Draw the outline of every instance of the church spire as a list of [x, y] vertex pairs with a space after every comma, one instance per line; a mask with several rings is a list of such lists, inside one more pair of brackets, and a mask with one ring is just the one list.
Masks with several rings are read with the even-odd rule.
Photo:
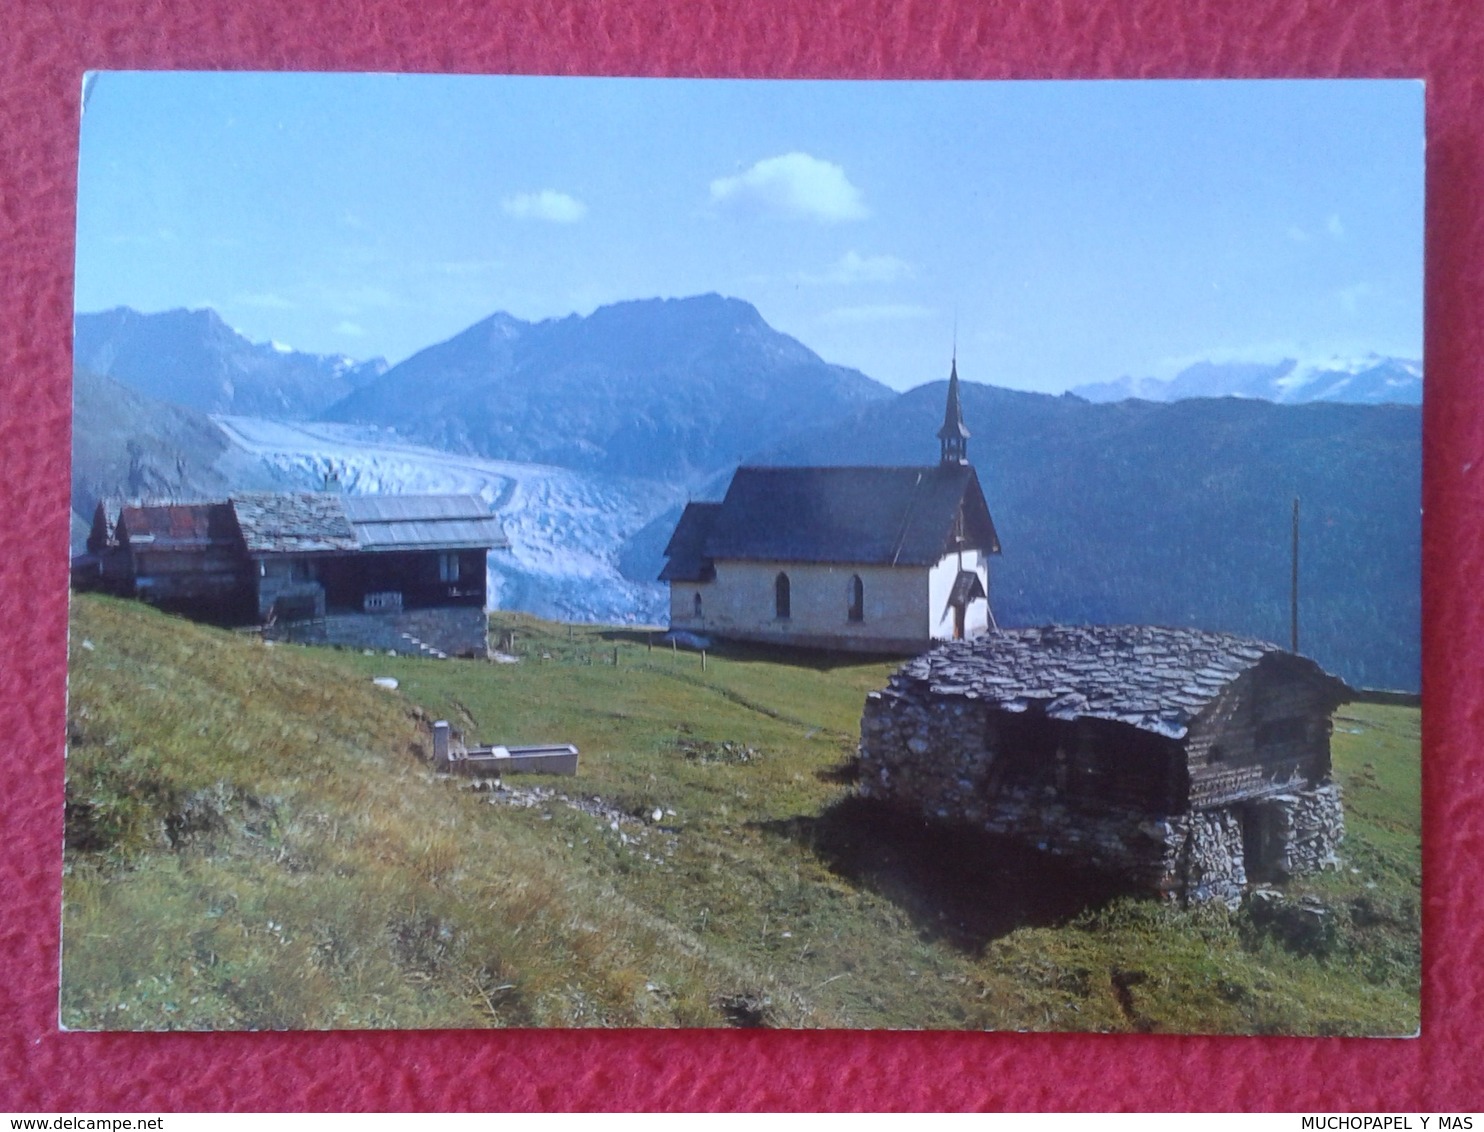
[[956, 349], [950, 376], [944, 422], [937, 435], [941, 443], [940, 465], [967, 465], [967, 440], [971, 434], [964, 424], [960, 400], [959, 381], [956, 369]]

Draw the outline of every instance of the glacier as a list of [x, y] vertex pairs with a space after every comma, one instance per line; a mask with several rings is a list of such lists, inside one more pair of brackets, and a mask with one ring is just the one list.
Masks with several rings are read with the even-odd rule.
[[482, 458], [409, 443], [385, 427], [285, 421], [222, 414], [212, 418], [235, 447], [304, 489], [317, 489], [333, 478], [346, 493], [455, 493], [479, 495], [500, 517], [511, 546], [488, 556], [490, 608], [522, 611], [553, 620], [610, 624], [663, 625], [668, 621], [668, 597], [660, 582], [637, 582], [622, 576], [616, 561], [623, 541], [685, 496], [684, 489], [653, 481], [574, 471], [562, 467]]

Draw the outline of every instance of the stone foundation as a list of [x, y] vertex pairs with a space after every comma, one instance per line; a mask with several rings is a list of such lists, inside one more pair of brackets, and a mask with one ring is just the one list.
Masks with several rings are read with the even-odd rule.
[[1243, 847], [1243, 826], [1237, 814], [1226, 808], [1195, 813], [1172, 821], [1172, 827], [1182, 829], [1184, 835], [1168, 863], [1172, 866], [1162, 880], [1160, 891], [1162, 896], [1189, 904], [1220, 902], [1232, 908], [1238, 907], [1246, 887], [1247, 879]]
[[484, 609], [477, 607], [446, 608], [372, 613], [335, 613], [312, 620], [281, 622], [264, 628], [264, 638], [293, 641], [298, 643], [358, 648], [416, 656], [488, 657], [488, 621]]
[[1291, 792], [1257, 800], [1242, 808], [1244, 821], [1255, 827], [1248, 836], [1249, 852], [1258, 854], [1253, 880], [1282, 881], [1291, 876], [1309, 874], [1339, 867], [1337, 850], [1344, 831], [1343, 805], [1338, 785], [1327, 783], [1316, 788]]

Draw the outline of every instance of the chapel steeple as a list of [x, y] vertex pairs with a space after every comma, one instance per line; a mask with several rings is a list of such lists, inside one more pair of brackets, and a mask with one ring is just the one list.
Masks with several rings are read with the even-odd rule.
[[951, 368], [944, 422], [937, 435], [941, 443], [940, 465], [968, 465], [967, 443], [970, 433], [964, 423], [961, 406], [955, 353]]

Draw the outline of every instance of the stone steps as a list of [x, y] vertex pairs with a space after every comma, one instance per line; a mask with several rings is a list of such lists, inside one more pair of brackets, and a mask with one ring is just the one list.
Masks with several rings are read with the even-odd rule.
[[427, 644], [408, 632], [403, 632], [399, 635], [412, 646], [418, 650], [420, 655], [441, 659], [448, 659], [447, 653]]

